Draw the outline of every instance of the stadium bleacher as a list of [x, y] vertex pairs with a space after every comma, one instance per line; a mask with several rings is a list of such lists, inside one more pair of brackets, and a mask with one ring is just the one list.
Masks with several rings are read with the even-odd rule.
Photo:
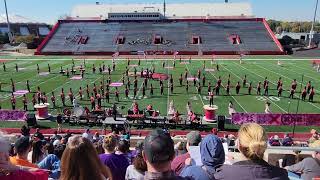
[[[187, 19], [159, 21], [116, 21], [76, 20], [59, 20], [57, 28], [53, 28], [52, 36], [50, 36], [38, 48], [36, 54], [42, 54], [46, 55], [53, 54], [101, 54], [110, 55], [116, 52], [127, 55], [136, 54], [140, 51], [149, 52], [160, 52], [160, 54], [172, 54], [178, 50], [179, 54], [196, 55], [200, 54], [207, 55], [217, 54], [230, 55], [243, 53], [248, 54], [283, 54], [282, 48], [274, 38], [272, 34], [268, 31], [268, 27], [262, 18], [251, 18], [247, 19], [211, 19], [207, 20], [201, 19]], [[234, 36], [238, 38], [238, 43], [234, 43], [229, 39]], [[124, 40], [123, 44], [117, 44], [117, 40], [121, 36]], [[86, 43], [78, 43], [82, 37], [87, 37]], [[200, 42], [193, 44], [193, 37], [198, 37]], [[156, 36], [161, 39], [159, 44], [154, 42]]]

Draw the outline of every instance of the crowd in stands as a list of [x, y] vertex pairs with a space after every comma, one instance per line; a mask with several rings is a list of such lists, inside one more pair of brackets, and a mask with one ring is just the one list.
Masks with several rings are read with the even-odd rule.
[[[37, 129], [36, 134], [30, 135], [27, 127], [21, 128], [21, 136], [15, 139], [0, 132], [0, 179], [21, 179], [25, 180], [34, 179], [38, 180], [49, 179], [74, 180], [109, 180], [156, 179], [180, 180], [184, 179], [207, 180], [211, 179], [238, 180], [269, 179], [277, 180], [294, 179], [300, 179], [312, 180], [320, 175], [320, 142], [318, 133], [314, 130], [312, 137], [309, 141], [309, 146], [316, 149], [310, 157], [302, 159], [298, 154], [284, 157], [280, 167], [274, 166], [265, 161], [265, 152], [268, 146], [273, 144], [262, 127], [254, 123], [241, 125], [237, 137], [230, 135], [220, 139], [215, 132], [204, 137], [197, 131], [192, 131], [187, 134], [186, 141], [175, 144], [169, 133], [161, 129], [154, 130], [143, 140], [138, 141], [134, 149], [130, 148], [130, 135], [125, 133], [113, 133], [102, 136], [98, 133], [92, 134], [89, 128], [81, 135], [73, 135], [68, 132], [62, 136], [56, 132], [48, 139]], [[239, 157], [235, 157], [224, 147], [224, 143], [235, 144]], [[284, 145], [291, 141], [287, 134], [280, 143]]]

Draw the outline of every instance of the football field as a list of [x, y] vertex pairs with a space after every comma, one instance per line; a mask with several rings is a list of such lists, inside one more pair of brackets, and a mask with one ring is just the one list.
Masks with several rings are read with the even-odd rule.
[[[155, 110], [159, 110], [161, 115], [167, 115], [169, 103], [173, 101], [175, 108], [182, 114], [186, 114], [186, 104], [190, 100], [193, 110], [198, 114], [203, 114], [203, 106], [209, 103], [207, 88], [209, 81], [214, 88], [219, 76], [221, 77], [223, 87], [226, 86], [228, 77], [230, 74], [231, 86], [231, 94], [227, 95], [224, 88], [220, 88], [220, 95], [214, 97], [214, 104], [219, 107], [217, 115], [228, 115], [228, 107], [229, 101], [232, 101], [237, 112], [264, 112], [266, 100], [271, 103], [271, 111], [275, 113], [294, 113], [298, 110], [299, 113], [320, 113], [320, 98], [317, 94], [320, 87], [320, 75], [312, 65], [311, 60], [301, 60], [291, 59], [281, 60], [281, 66], [277, 65], [278, 60], [272, 59], [246, 59], [240, 64], [239, 60], [216, 60], [213, 62], [210, 60], [205, 61], [205, 70], [203, 60], [182, 60], [181, 64], [178, 58], [173, 66], [175, 60], [156, 60], [148, 59], [142, 60], [139, 67], [137, 60], [130, 60], [130, 65], [129, 67], [126, 60], [115, 60], [116, 66], [116, 70], [110, 74], [112, 83], [121, 82], [127, 66], [129, 70], [129, 75], [133, 73], [135, 67], [139, 75], [140, 70], [155, 67], [155, 72], [173, 76], [174, 86], [173, 93], [168, 87], [168, 81], [164, 80], [164, 94], [160, 96], [159, 80], [148, 80], [148, 89], [152, 83], [154, 90], [154, 94], [150, 96], [150, 90], [146, 89], [146, 96], [142, 97], [142, 87], [143, 79], [138, 77], [138, 87], [137, 96], [133, 98], [133, 85], [134, 77], [130, 75], [131, 87], [128, 98], [125, 97], [125, 85], [119, 87], [120, 101], [117, 102], [114, 94], [115, 88], [110, 86], [110, 103], [107, 103], [103, 98], [102, 107], [111, 107], [114, 102], [120, 107], [122, 107], [122, 113], [126, 114], [128, 109], [132, 108], [132, 103], [135, 98], [138, 103], [141, 110], [146, 108], [148, 104], [151, 104]], [[109, 77], [108, 73], [99, 73], [99, 65], [112, 66], [112, 60], [85, 60], [85, 66], [82, 59], [74, 61], [74, 67], [77, 71], [75, 76], [79, 76], [79, 67], [82, 65], [86, 69], [84, 79], [72, 79], [73, 75], [70, 72], [70, 77], [59, 73], [61, 66], [65, 71], [67, 68], [71, 70], [73, 62], [70, 58], [48, 58], [40, 59], [23, 59], [7, 60], [3, 61], [6, 65], [6, 72], [4, 72], [1, 61], [0, 72], [0, 80], [1, 84], [0, 99], [0, 104], [3, 109], [11, 109], [11, 102], [10, 100], [12, 91], [10, 77], [15, 82], [16, 90], [27, 90], [26, 81], [29, 80], [32, 93], [27, 93], [28, 103], [28, 109], [33, 110], [31, 99], [39, 86], [42, 92], [45, 92], [51, 105], [49, 110], [51, 114], [56, 114], [64, 109], [60, 96], [61, 89], [64, 88], [64, 92], [66, 96], [66, 105], [72, 107], [72, 102], [68, 99], [68, 94], [70, 87], [82, 107], [91, 107], [90, 102], [86, 94], [86, 84], [92, 90], [94, 83], [99, 87], [102, 81], [106, 82]], [[199, 69], [201, 72], [201, 79], [204, 75], [206, 79], [205, 85], [199, 95], [197, 88], [193, 85], [193, 81], [189, 81], [189, 90], [187, 93], [185, 85], [187, 80], [183, 80], [183, 85], [180, 87], [179, 80], [180, 74], [184, 74], [188, 70], [188, 78], [196, 77]], [[300, 101], [299, 107], [297, 108], [301, 85], [304, 87], [309, 80], [314, 87], [316, 92], [314, 103], [306, 101]], [[265, 77], [269, 80], [269, 96], [256, 95], [256, 88], [259, 81], [263, 84]], [[289, 92], [291, 87], [291, 83], [295, 78], [297, 81], [297, 91], [294, 99], [289, 99]], [[284, 91], [281, 97], [277, 97], [277, 92], [276, 88], [279, 77], [282, 78]], [[253, 86], [252, 95], [248, 95], [248, 91], [247, 87], [242, 87], [243, 77], [247, 76], [247, 86], [251, 81]], [[50, 100], [51, 92], [55, 92], [57, 108], [53, 108]], [[17, 109], [23, 109], [22, 95], [17, 95]], [[240, 94], [236, 95], [235, 86], [238, 81], [241, 85]], [[83, 100], [80, 100], [78, 92], [81, 86], [83, 90]], [[95, 74], [92, 71], [93, 63], [97, 69]], [[15, 71], [15, 64], [18, 64], [19, 72]], [[48, 75], [48, 63], [51, 68], [51, 73]], [[37, 73], [37, 63], [40, 69], [40, 74]], [[219, 71], [216, 70], [217, 63], [219, 67]], [[127, 83], [127, 77], [125, 77], [125, 84]], [[202, 86], [202, 79], [199, 80]], [[163, 63], [166, 63], [163, 69]]]

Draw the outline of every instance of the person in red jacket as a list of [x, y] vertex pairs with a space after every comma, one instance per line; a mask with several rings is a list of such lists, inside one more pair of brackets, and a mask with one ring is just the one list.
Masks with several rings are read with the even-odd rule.
[[27, 104], [28, 103], [26, 95], [24, 93], [22, 101], [23, 102], [24, 110], [27, 111], [28, 111]]
[[238, 80], [236, 87], [236, 94], [238, 95], [240, 91], [241, 85], [240, 87], [240, 82]]
[[314, 87], [312, 85], [311, 90], [309, 94], [309, 102], [313, 102], [314, 97], [315, 93]]
[[16, 99], [13, 93], [12, 92], [11, 101], [12, 109], [15, 110], [16, 108]]
[[68, 97], [69, 95], [69, 99], [72, 105], [73, 102], [73, 96], [74, 98], [73, 92], [71, 87], [69, 90]]
[[119, 92], [117, 87], [116, 86], [115, 96], [117, 101], [119, 102], [120, 101], [119, 98]]
[[304, 87], [303, 91], [301, 93], [301, 97], [303, 101], [305, 101], [307, 94], [307, 87]]
[[82, 87], [79, 87], [79, 92], [80, 100], [83, 100], [83, 94]]
[[52, 92], [51, 101], [53, 105], [53, 108], [57, 107], [56, 106], [56, 99], [54, 93], [55, 92]]
[[61, 91], [60, 96], [63, 106], [65, 106], [65, 97], [64, 90], [62, 87]]
[[95, 100], [94, 95], [92, 92], [90, 99], [91, 106], [91, 110], [95, 110]]

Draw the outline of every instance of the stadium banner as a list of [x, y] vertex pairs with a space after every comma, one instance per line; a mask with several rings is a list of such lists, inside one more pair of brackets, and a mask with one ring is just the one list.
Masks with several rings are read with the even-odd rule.
[[0, 122], [3, 121], [23, 121], [27, 120], [27, 113], [26, 111], [12, 110], [0, 110]]
[[270, 125], [277, 126], [286, 125], [288, 126], [296, 124], [298, 126], [320, 126], [320, 114], [271, 114], [251, 113], [234, 113], [233, 115], [232, 113], [232, 118], [231, 122], [234, 124], [239, 125], [246, 123], [257, 123], [261, 125]]

